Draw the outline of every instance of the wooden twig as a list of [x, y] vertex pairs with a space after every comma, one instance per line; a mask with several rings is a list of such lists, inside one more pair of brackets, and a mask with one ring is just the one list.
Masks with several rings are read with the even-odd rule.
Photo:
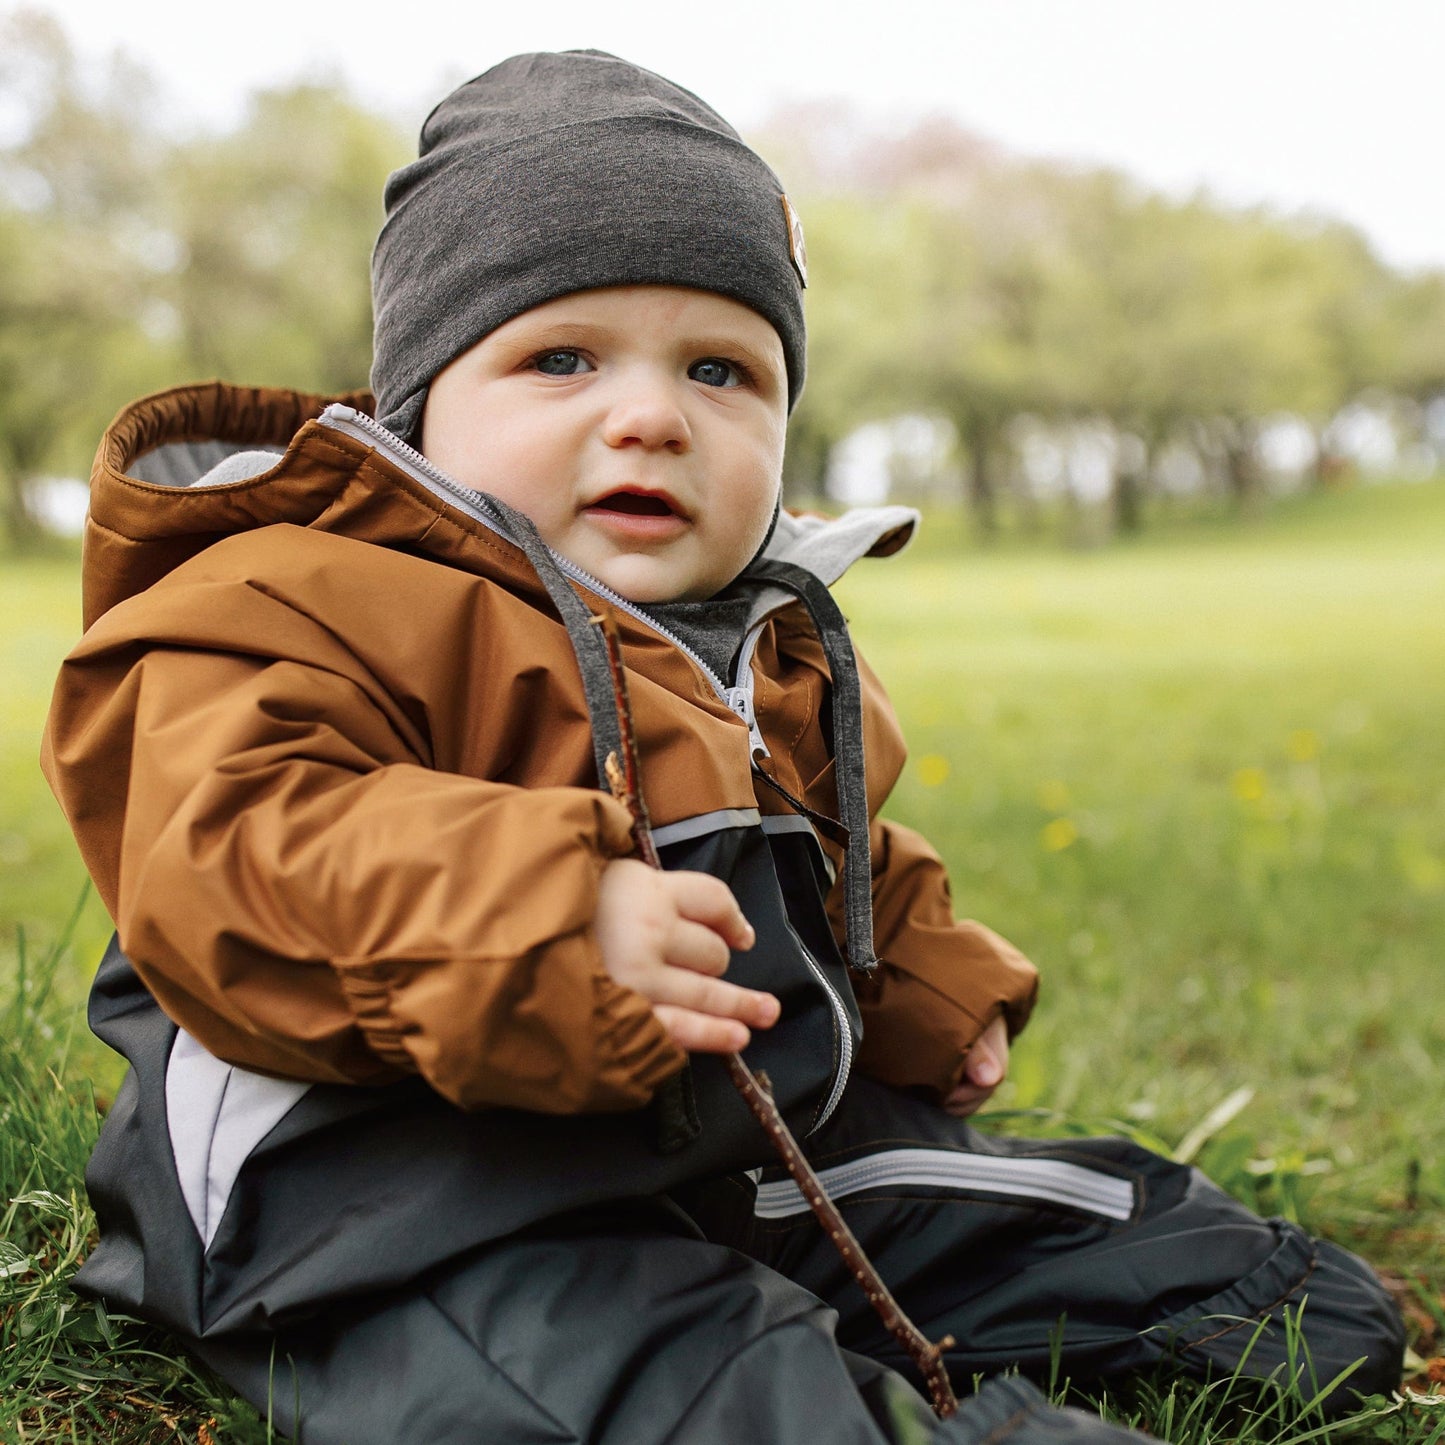
[[627, 807], [632, 820], [632, 838], [640, 858], [651, 867], [660, 870], [662, 866], [652, 835], [650, 819], [641, 790], [636, 734], [617, 628], [610, 614], [592, 614], [588, 620], [600, 630], [606, 650], [623, 755], [621, 763], [615, 753], [609, 753], [605, 761], [607, 780], [613, 797]]
[[764, 1129], [816, 1218], [884, 1325], [913, 1360], [925, 1380], [936, 1415], [947, 1419], [959, 1408], [943, 1359], [944, 1352], [956, 1343], [951, 1335], [934, 1344], [917, 1328], [896, 1301], [800, 1149], [772, 1097], [770, 1083], [765, 1072], [754, 1075], [738, 1053], [730, 1053], [725, 1059], [733, 1082]]
[[[942, 1356], [955, 1342], [951, 1335], [934, 1344], [915, 1326], [897, 1303], [802, 1152], [774, 1100], [767, 1074], [753, 1072], [735, 1051], [724, 1056], [730, 1078], [773, 1145], [815, 1217], [883, 1323], [915, 1363], [928, 1388], [935, 1415], [946, 1419], [957, 1411], [957, 1402]], [[641, 790], [636, 734], [616, 626], [610, 615], [593, 615], [589, 620], [598, 627], [606, 646], [619, 725], [622, 759], [610, 753], [606, 760], [607, 781], [613, 796], [628, 807], [632, 820], [632, 834], [640, 857], [652, 867], [661, 868]]]

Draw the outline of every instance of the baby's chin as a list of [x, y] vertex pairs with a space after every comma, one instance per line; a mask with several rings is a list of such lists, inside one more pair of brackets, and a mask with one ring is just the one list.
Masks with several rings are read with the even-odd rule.
[[679, 602], [708, 600], [723, 590], [742, 567], [722, 578], [715, 573], [702, 574], [696, 571], [658, 563], [654, 558], [628, 556], [614, 559], [589, 567], [584, 561], [578, 564], [627, 601], [640, 606], [653, 606]]

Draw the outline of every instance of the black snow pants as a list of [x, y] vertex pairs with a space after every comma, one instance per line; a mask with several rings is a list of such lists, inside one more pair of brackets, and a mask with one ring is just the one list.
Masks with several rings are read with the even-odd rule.
[[[785, 1174], [771, 1170], [556, 1218], [480, 1249], [406, 1288], [279, 1332], [191, 1342], [199, 1354], [304, 1445], [535, 1445], [582, 1441], [613, 1445], [871, 1445], [920, 1440], [1084, 1445], [1129, 1437], [1080, 1412], [1050, 1410], [1022, 1379], [993, 1380], [945, 1426], [935, 1426], [910, 1363], [878, 1321]], [[982, 1379], [1016, 1368], [1038, 1379], [1052, 1367], [1079, 1385], [1164, 1365], [1191, 1376], [1303, 1377], [1308, 1392], [1346, 1373], [1328, 1403], [1333, 1410], [1398, 1383], [1404, 1336], [1398, 1312], [1365, 1263], [1284, 1221], [1259, 1219], [1198, 1174], [1120, 1139], [1021, 1141], [986, 1136], [935, 1108], [856, 1078], [834, 1118], [807, 1143], [815, 1167], [902, 1306], [930, 1338], [955, 1337], [948, 1364], [961, 1398]]]

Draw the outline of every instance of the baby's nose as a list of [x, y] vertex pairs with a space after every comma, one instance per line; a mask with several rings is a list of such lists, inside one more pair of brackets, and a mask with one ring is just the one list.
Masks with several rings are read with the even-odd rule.
[[651, 450], [665, 449], [681, 453], [691, 447], [691, 431], [677, 386], [666, 378], [639, 377], [619, 385], [617, 395], [607, 414], [603, 426], [603, 437], [608, 444], [615, 447], [634, 445]]

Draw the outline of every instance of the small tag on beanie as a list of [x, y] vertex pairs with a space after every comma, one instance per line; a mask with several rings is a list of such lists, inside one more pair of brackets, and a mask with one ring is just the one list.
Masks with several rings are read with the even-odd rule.
[[785, 193], [780, 197], [788, 229], [790, 258], [802, 287], [806, 289], [808, 282], [806, 248], [801, 218]]

